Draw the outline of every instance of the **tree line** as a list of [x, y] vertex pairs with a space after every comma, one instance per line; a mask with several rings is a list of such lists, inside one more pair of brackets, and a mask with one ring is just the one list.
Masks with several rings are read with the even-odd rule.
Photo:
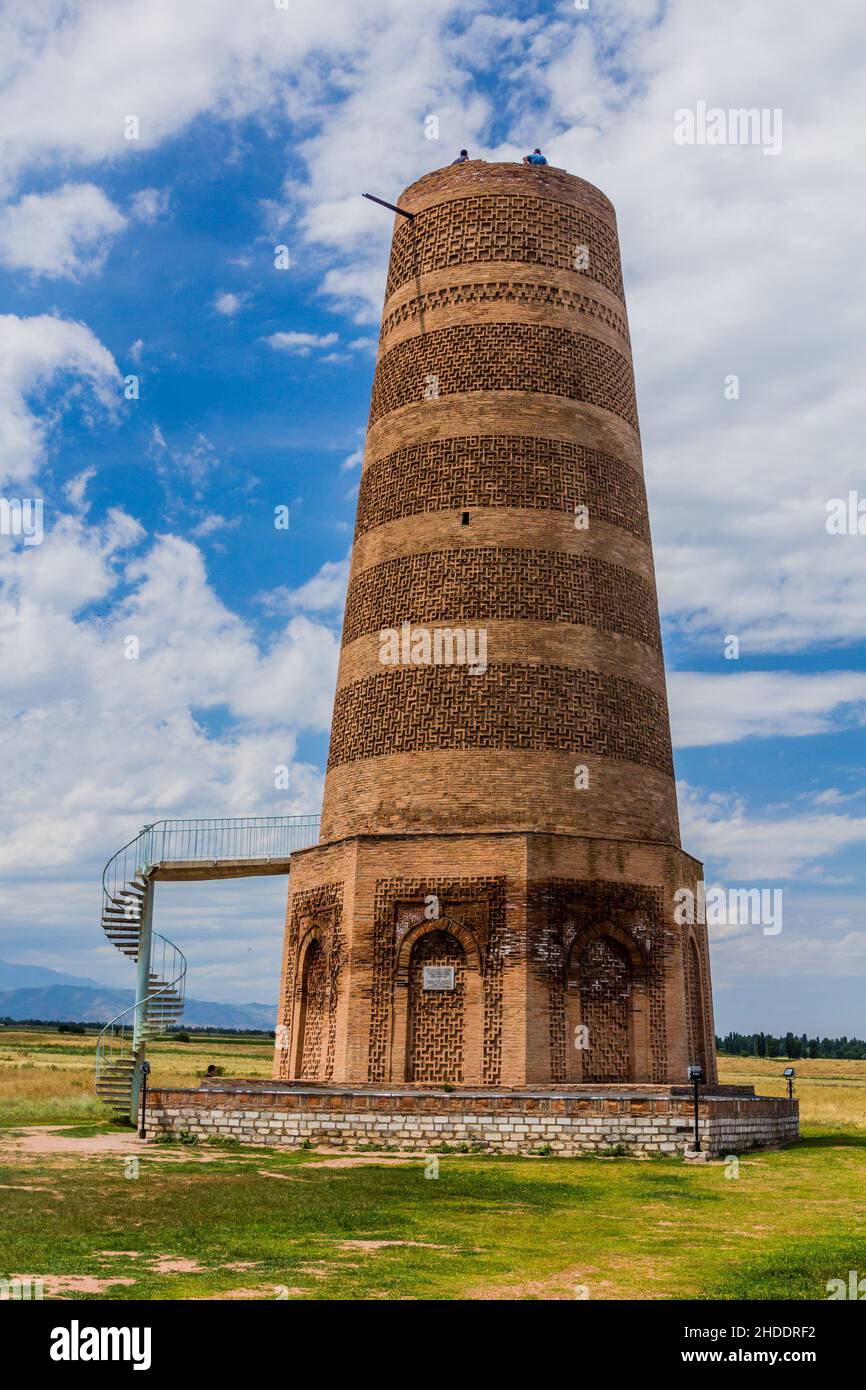
[[730, 1032], [723, 1037], [716, 1036], [716, 1050], [721, 1055], [795, 1060], [801, 1058], [854, 1059], [866, 1059], [866, 1041], [844, 1035], [838, 1038], [818, 1037], [809, 1038], [806, 1033], [797, 1036], [791, 1032], [777, 1036], [761, 1032], [749, 1034]]

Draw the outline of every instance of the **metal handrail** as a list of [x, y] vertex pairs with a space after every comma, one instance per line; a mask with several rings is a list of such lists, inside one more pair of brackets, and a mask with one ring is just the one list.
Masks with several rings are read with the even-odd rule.
[[[156, 864], [174, 861], [286, 861], [294, 851], [319, 843], [319, 816], [310, 815], [164, 819], [146, 825], [106, 863], [102, 877], [103, 899], [103, 925], [110, 934], [120, 914], [139, 926], [138, 951], [142, 950], [141, 925], [141, 903], [152, 890], [147, 881]], [[155, 1001], [175, 994], [179, 1018], [182, 1012], [187, 964], [182, 952], [168, 939], [155, 932], [148, 935], [147, 979], [156, 973], [159, 983], [104, 1026], [99, 1035], [96, 1052], [97, 1081], [116, 1062], [134, 1060], [136, 1047], [147, 1038], [148, 1016]], [[146, 1031], [139, 1035], [132, 1027], [134, 1017]]]

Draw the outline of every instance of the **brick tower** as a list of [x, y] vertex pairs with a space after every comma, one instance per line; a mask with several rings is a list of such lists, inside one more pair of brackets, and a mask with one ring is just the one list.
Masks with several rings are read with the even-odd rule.
[[597, 188], [558, 169], [472, 162], [430, 173], [406, 190], [399, 203], [414, 219], [396, 217], [361, 484], [330, 744], [320, 845], [292, 857], [275, 1074], [285, 1079], [358, 1083], [457, 1083], [498, 1086], [683, 1082], [691, 1061], [716, 1080], [706, 928], [676, 924], [676, 890], [696, 890], [702, 867], [680, 849], [663, 660], [615, 211]]

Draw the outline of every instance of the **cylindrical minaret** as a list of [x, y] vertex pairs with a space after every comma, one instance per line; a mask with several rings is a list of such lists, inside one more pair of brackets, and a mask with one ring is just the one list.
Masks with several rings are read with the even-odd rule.
[[430, 173], [407, 189], [399, 203], [414, 219], [396, 217], [360, 493], [323, 808], [322, 840], [383, 833], [529, 830], [679, 844], [662, 652], [630, 348], [614, 209], [595, 187], [560, 170], [473, 162]]
[[559, 169], [473, 162], [429, 173], [403, 193], [394, 231], [350, 572], [319, 845], [292, 856], [275, 1072], [291, 1081], [508, 1086], [682, 1082], [691, 1061], [714, 1079], [708, 944], [698, 905], [701, 867], [680, 849], [664, 673], [631, 358], [614, 211], [599, 190]]

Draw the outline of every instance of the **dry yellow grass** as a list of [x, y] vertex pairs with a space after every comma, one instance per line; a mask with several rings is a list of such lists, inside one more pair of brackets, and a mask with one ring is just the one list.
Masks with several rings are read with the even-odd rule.
[[[791, 1063], [795, 1068], [795, 1095], [800, 1101], [801, 1124], [806, 1125], [824, 1125], [866, 1128], [866, 1060], [799, 1059]], [[782, 1073], [788, 1062], [782, 1059], [719, 1057], [719, 1080], [731, 1084], [753, 1084], [758, 1094], [783, 1096], [787, 1094], [787, 1086]]]
[[[0, 1031], [0, 1125], [46, 1121], [55, 1122], [107, 1118], [107, 1111], [94, 1095], [95, 1034], [77, 1035], [6, 1029]], [[268, 1078], [272, 1071], [273, 1041], [219, 1037], [212, 1039], [195, 1038], [191, 1043], [158, 1042], [149, 1046], [153, 1084], [195, 1086], [208, 1065], [224, 1066], [226, 1074]]]
[[[106, 1119], [107, 1112], [94, 1095], [93, 1076], [96, 1037], [11, 1029], [0, 1030], [0, 1124]], [[274, 1042], [261, 1038], [250, 1040], [221, 1036], [210, 1040], [194, 1037], [190, 1043], [162, 1042], [151, 1045], [152, 1084], [196, 1086], [209, 1063], [225, 1068], [225, 1074], [267, 1078], [271, 1075]], [[803, 1124], [866, 1128], [866, 1061], [805, 1060], [794, 1062]], [[784, 1059], [719, 1058], [720, 1081], [736, 1084], [752, 1083], [761, 1095], [785, 1095]]]

